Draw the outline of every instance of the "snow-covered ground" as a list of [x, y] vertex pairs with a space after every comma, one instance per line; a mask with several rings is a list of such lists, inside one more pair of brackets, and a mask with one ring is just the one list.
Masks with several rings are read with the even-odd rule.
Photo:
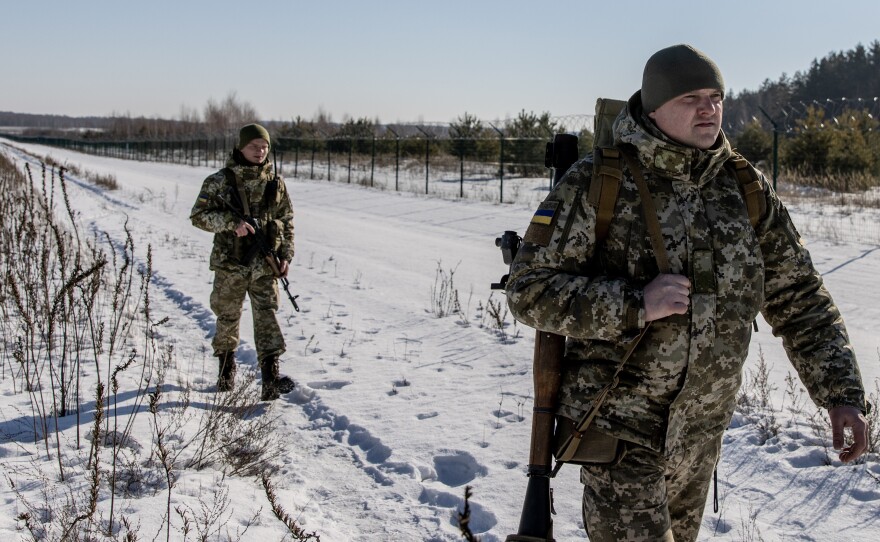
[[[282, 507], [324, 540], [461, 541], [454, 516], [463, 505], [465, 485], [473, 486], [471, 529], [485, 542], [500, 541], [516, 530], [522, 505], [531, 416], [531, 361], [534, 332], [511, 321], [500, 335], [489, 308], [504, 298], [488, 288], [507, 271], [493, 240], [506, 229], [525, 230], [533, 205], [447, 200], [320, 181], [288, 179], [296, 213], [296, 254], [290, 281], [303, 312], [295, 313], [283, 297], [279, 315], [289, 344], [281, 368], [298, 382], [298, 390], [275, 402], [263, 415], [276, 417], [280, 439], [272, 479]], [[774, 384], [778, 435], [766, 440], [745, 413], [738, 414], [727, 433], [719, 474], [719, 514], [708, 503], [699, 540], [833, 541], [880, 540], [880, 467], [877, 456], [853, 466], [844, 466], [808, 425], [809, 405], [792, 409], [795, 395], [786, 393], [786, 376], [793, 371], [767, 325], [759, 322], [747, 368], [754, 373], [759, 356], [766, 360]], [[208, 302], [212, 278], [208, 269], [211, 235], [191, 227], [188, 216], [200, 185], [211, 168], [125, 161], [0, 140], [2, 151], [21, 165], [39, 163], [20, 149], [101, 174], [115, 174], [121, 188], [107, 193], [69, 174], [70, 201], [84, 230], [123, 245], [126, 223], [142, 265], [150, 245], [154, 275], [151, 307], [156, 319], [170, 318], [160, 331], [162, 343], [175, 347], [168, 397], [191, 386], [190, 408], [197, 411], [213, 403], [216, 362], [209, 353], [213, 318]], [[71, 486], [58, 480], [57, 458], [32, 441], [30, 400], [5, 372], [0, 378], [0, 492], [0, 535], [22, 537], [15, 518], [25, 509], [12, 487], [32, 502], [42, 502]], [[875, 244], [834, 244], [811, 235], [807, 243], [845, 317], [870, 392], [880, 376], [880, 338], [875, 329], [880, 317], [880, 251]], [[246, 530], [241, 540], [279, 539], [287, 530], [271, 513], [259, 481], [209, 470], [180, 470], [171, 494], [171, 539], [183, 540], [181, 516], [174, 507], [198, 512], [201, 503], [226, 502], [211, 541]], [[583, 540], [578, 470], [566, 466], [554, 481], [556, 540]], [[163, 523], [169, 489], [159, 484], [156, 490], [118, 499], [114, 506], [139, 526], [139, 540], [165, 539]], [[453, 276], [463, 314], [437, 318], [431, 310], [438, 270]], [[256, 368], [250, 315], [245, 311], [239, 357], [243, 365]], [[73, 450], [75, 423], [63, 424], [61, 444], [67, 464], [75, 466], [88, 449]], [[152, 436], [147, 413], [136, 416], [134, 436], [148, 455]], [[95, 403], [86, 402], [81, 431], [87, 433]], [[98, 507], [106, 510], [109, 498], [105, 487]], [[793, 208], [795, 222], [810, 219]], [[42, 481], [28, 478], [35, 470], [43, 473]], [[866, 222], [878, 221], [866, 210]]]

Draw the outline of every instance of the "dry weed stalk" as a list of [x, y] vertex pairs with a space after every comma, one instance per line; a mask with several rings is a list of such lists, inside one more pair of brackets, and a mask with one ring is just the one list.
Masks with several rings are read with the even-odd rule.
[[459, 314], [461, 310], [458, 291], [455, 287], [454, 282], [454, 275], [458, 267], [458, 265], [447, 272], [442, 267], [442, 262], [438, 261], [435, 275], [435, 279], [431, 289], [431, 311], [435, 317], [440, 318], [453, 314]]
[[779, 435], [780, 426], [772, 400], [773, 392], [778, 388], [771, 382], [770, 370], [762, 349], [759, 348], [758, 364], [755, 371], [747, 371], [745, 379], [736, 396], [736, 407], [750, 421], [759, 429], [763, 443]]
[[478, 542], [481, 540], [473, 534], [469, 525], [471, 517], [470, 502], [469, 502], [472, 495], [472, 490], [471, 486], [466, 486], [464, 497], [464, 505], [463, 510], [457, 513], [457, 517], [459, 528], [466, 541], [471, 542]]
[[308, 533], [299, 525], [296, 519], [292, 518], [284, 508], [279, 503], [271, 481], [270, 476], [266, 471], [261, 474], [261, 481], [267, 498], [270, 504], [273, 514], [287, 527], [288, 531], [294, 538], [294, 540], [305, 541], [313, 540], [316, 542], [320, 542], [320, 536], [314, 532]]

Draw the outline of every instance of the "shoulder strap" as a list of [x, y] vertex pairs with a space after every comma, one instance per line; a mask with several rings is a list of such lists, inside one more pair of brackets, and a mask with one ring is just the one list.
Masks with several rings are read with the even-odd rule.
[[622, 156], [620, 151], [613, 147], [596, 147], [594, 152], [593, 176], [588, 197], [589, 203], [597, 208], [597, 219], [595, 231], [597, 246], [603, 242], [607, 237], [612, 219], [622, 179]]
[[244, 216], [249, 217], [251, 216], [247, 197], [241, 186], [237, 181], [236, 176], [230, 167], [224, 167], [222, 171], [223, 171], [228, 183], [235, 189], [241, 202]]
[[750, 222], [754, 229], [760, 219], [766, 213], [766, 200], [763, 194], [763, 186], [757, 172], [750, 162], [737, 152], [732, 157], [728, 159], [727, 163], [736, 179], [746, 204]]
[[596, 242], [598, 247], [607, 237], [622, 179], [622, 171], [623, 163], [620, 151], [614, 147], [613, 124], [621, 110], [627, 106], [625, 101], [606, 98], [599, 98], [596, 102], [594, 120], [594, 165], [593, 176], [588, 197], [589, 202], [597, 209]]
[[661, 229], [651, 194], [642, 174], [641, 167], [634, 158], [614, 147], [596, 147], [594, 154], [594, 177], [587, 200], [597, 208], [596, 238], [598, 244], [607, 238], [622, 178], [622, 165], [625, 160], [632, 174], [640, 193], [646, 223], [660, 270], [664, 273], [668, 273], [670, 268], [662, 238]]

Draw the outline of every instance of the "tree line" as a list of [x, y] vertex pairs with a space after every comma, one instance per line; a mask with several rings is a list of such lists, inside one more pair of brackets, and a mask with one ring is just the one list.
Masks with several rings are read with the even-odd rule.
[[858, 175], [871, 178], [866, 184], [873, 185], [880, 183], [880, 85], [880, 41], [875, 40], [866, 47], [860, 44], [851, 50], [831, 53], [821, 59], [815, 59], [808, 70], [789, 76], [784, 74], [776, 81], [766, 80], [758, 90], [742, 92], [725, 97], [725, 131], [730, 135], [737, 149], [752, 161], [771, 160], [773, 153], [773, 134], [777, 135], [777, 153], [779, 164], [783, 169], [810, 177], [830, 175]]

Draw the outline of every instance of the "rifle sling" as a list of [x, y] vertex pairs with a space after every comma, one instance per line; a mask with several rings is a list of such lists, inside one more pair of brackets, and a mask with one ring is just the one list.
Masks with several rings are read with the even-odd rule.
[[590, 408], [578, 421], [569, 438], [561, 444], [556, 454], [557, 463], [553, 471], [554, 476], [563, 463], [571, 461], [577, 451], [581, 441], [590, 425], [604, 402], [609, 392], [619, 384], [619, 375], [622, 369], [650, 327], [649, 321], [638, 335], [633, 339], [615, 370], [610, 382], [603, 387], [592, 402]]
[[249, 207], [249, 202], [246, 193], [231, 169], [226, 168], [227, 173], [227, 177], [235, 188], [242, 204], [243, 215], [246, 217], [250, 217], [251, 215]]
[[[578, 421], [571, 435], [559, 448], [556, 455], [557, 463], [553, 471], [554, 476], [563, 463], [570, 461], [574, 456], [586, 431], [598, 413], [609, 392], [619, 384], [619, 375], [623, 368], [642, 339], [650, 328], [651, 322], [648, 322], [631, 342], [615, 370], [610, 382], [599, 392], [588, 410]], [[627, 152], [621, 151], [623, 156], [632, 175], [639, 191], [642, 205], [642, 210], [660, 272], [664, 274], [671, 272], [668, 257], [662, 237], [662, 232], [652, 195], [643, 175], [640, 164]]]
[[638, 188], [642, 205], [642, 209], [659, 269], [661, 274], [666, 274], [670, 273], [670, 266], [664, 243], [662, 237], [662, 231], [654, 203], [653, 197], [642, 173], [641, 166], [629, 153], [623, 152], [624, 158]]

